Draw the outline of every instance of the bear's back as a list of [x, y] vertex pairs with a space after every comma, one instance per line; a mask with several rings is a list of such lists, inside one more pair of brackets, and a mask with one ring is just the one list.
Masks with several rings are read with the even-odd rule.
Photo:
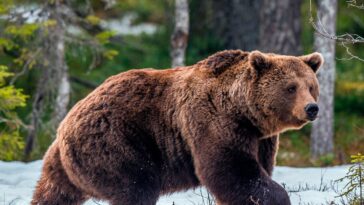
[[119, 113], [128, 111], [138, 113], [139, 108], [141, 113], [145, 109], [151, 108], [163, 103], [162, 101], [166, 93], [173, 83], [173, 79], [178, 71], [173, 69], [167, 70], [141, 69], [136, 70], [132, 70], [112, 76], [107, 79], [98, 87], [86, 97], [74, 106], [69, 113], [70, 116], [76, 114], [81, 116], [93, 111], [104, 110], [112, 111], [117, 109]]

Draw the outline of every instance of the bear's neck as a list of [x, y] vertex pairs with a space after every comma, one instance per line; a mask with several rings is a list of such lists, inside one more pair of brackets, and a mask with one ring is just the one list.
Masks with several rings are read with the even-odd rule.
[[[260, 110], [255, 109], [256, 105], [251, 99], [249, 101], [250, 96], [254, 95], [253, 90], [251, 83], [253, 76], [250, 69], [243, 69], [239, 75], [241, 75], [232, 85], [229, 94], [230, 99], [231, 97], [231, 116], [237, 120], [246, 119], [250, 121], [254, 126], [258, 128], [261, 133], [261, 138], [266, 138], [272, 136], [277, 135], [283, 131], [283, 130], [274, 118], [268, 116]], [[248, 68], [247, 65], [239, 65], [242, 67]]]

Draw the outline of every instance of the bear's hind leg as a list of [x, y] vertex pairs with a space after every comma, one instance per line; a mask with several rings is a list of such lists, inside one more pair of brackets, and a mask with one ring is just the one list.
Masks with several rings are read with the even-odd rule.
[[31, 203], [31, 205], [51, 205], [49, 204], [58, 205], [79, 205], [86, 201], [87, 197], [69, 181], [68, 177], [63, 169], [60, 159], [58, 147], [54, 143], [46, 154], [44, 158], [44, 163], [41, 177], [37, 184]]

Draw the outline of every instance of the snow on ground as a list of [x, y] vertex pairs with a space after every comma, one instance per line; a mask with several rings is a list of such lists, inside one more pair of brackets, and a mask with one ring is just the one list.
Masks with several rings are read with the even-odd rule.
[[[272, 178], [279, 183], [284, 185], [287, 190], [290, 191], [290, 197], [293, 205], [317, 205], [326, 204], [332, 201], [340, 201], [335, 197], [343, 184], [335, 185], [333, 181], [344, 176], [347, 172], [348, 166], [336, 166], [338, 167], [320, 168], [302, 168], [276, 167]], [[36, 182], [40, 176], [42, 161], [36, 161], [31, 163], [13, 162], [0, 162], [0, 205], [29, 205]], [[156, 205], [172, 205], [173, 201], [177, 205], [207, 205], [206, 200], [200, 195], [207, 196], [206, 190], [202, 189], [197, 189], [161, 197]], [[100, 204], [105, 205], [108, 203], [90, 200], [85, 205], [95, 205]]]

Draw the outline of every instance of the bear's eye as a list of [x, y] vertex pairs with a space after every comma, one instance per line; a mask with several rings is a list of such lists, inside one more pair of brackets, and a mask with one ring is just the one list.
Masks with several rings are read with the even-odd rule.
[[294, 85], [290, 86], [287, 88], [287, 90], [288, 92], [292, 94], [296, 92], [296, 86]]

